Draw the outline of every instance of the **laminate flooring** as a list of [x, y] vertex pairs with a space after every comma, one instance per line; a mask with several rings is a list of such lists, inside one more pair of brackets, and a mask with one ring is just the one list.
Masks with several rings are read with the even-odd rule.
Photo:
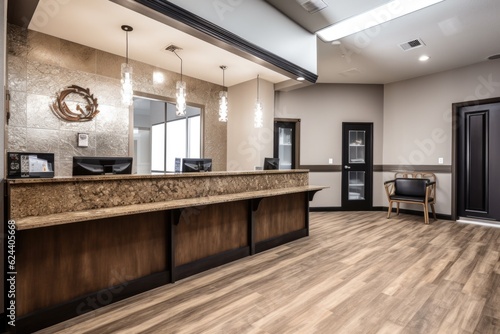
[[425, 226], [422, 217], [400, 214], [387, 220], [383, 212], [315, 212], [310, 214], [310, 236], [250, 257], [245, 258], [104, 307], [39, 332], [44, 333], [251, 333], [257, 334], [298, 333], [500, 333], [500, 229], [439, 220]]

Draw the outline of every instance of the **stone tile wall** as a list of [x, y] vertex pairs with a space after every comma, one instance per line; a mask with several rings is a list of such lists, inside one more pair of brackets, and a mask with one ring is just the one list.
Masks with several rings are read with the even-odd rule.
[[[120, 65], [125, 61], [122, 57], [33, 31], [10, 25], [8, 25], [8, 54], [7, 58], [8, 80], [8, 88], [11, 96], [10, 107], [11, 114], [7, 128], [7, 151], [49, 152], [55, 154], [55, 162], [56, 176], [71, 176], [72, 157], [76, 155], [87, 156], [133, 156], [133, 148], [129, 148], [130, 135], [129, 130], [131, 122], [129, 108], [121, 104], [120, 87]], [[184, 76], [188, 89], [188, 103], [204, 105], [204, 156], [213, 158], [213, 170], [226, 170], [226, 150], [227, 130], [226, 123], [218, 123], [218, 93], [222, 87], [218, 85]], [[92, 121], [74, 123], [61, 120], [54, 115], [50, 108], [58, 91], [72, 84], [87, 88], [98, 98], [100, 112]], [[180, 78], [179, 74], [131, 60], [134, 70], [134, 91], [171, 98], [175, 98], [175, 82]], [[84, 148], [77, 147], [77, 136], [79, 132], [89, 133], [89, 147]], [[161, 84], [154, 84], [152, 77], [153, 71], [162, 71], [166, 80]]]

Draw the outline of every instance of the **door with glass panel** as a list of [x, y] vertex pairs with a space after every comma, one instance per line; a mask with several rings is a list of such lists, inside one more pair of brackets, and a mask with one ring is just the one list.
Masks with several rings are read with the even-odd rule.
[[373, 123], [343, 123], [342, 156], [342, 210], [371, 210], [373, 205], [373, 193], [372, 189], [373, 169]]
[[300, 119], [274, 119], [274, 157], [279, 159], [279, 169], [294, 169], [298, 167], [299, 155], [300, 131]]

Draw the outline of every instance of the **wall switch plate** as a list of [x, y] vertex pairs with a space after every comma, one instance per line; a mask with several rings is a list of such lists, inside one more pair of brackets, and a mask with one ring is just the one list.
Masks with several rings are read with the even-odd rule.
[[438, 163], [441, 164], [445, 163], [444, 162], [444, 158], [440, 157], [438, 159]]
[[78, 141], [77, 146], [80, 147], [88, 147], [89, 145], [89, 134], [87, 133], [78, 133]]
[[329, 164], [333, 164], [333, 158], [329, 158], [328, 161]]

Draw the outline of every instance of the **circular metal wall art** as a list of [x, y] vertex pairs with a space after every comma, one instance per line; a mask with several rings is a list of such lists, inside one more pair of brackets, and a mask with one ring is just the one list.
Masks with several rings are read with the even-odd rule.
[[[72, 85], [65, 88], [58, 93], [56, 97], [56, 101], [52, 104], [52, 111], [61, 119], [72, 122], [83, 122], [90, 121], [99, 113], [97, 100], [92, 93], [91, 95], [89, 88], [85, 89], [76, 85]], [[83, 109], [79, 104], [76, 104], [76, 110], [74, 111], [70, 109], [65, 101], [67, 98], [71, 100], [71, 95], [77, 95], [80, 101], [82, 98], [86, 104]]]

